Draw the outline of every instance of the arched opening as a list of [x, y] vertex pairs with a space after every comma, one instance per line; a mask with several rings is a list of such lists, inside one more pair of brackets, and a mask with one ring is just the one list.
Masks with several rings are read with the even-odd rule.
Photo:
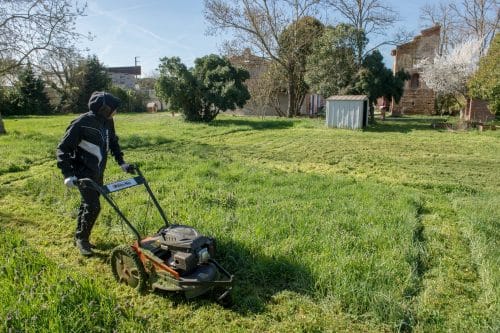
[[418, 73], [414, 73], [411, 77], [410, 87], [413, 89], [417, 89], [419, 86], [420, 85], [419, 80], [419, 75]]

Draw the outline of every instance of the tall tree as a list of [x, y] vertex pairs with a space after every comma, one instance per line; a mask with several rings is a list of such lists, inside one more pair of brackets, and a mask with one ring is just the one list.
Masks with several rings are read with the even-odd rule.
[[[309, 89], [305, 81], [306, 66], [308, 57], [311, 55], [314, 41], [322, 35], [324, 27], [320, 21], [312, 17], [303, 17], [286, 28], [279, 37], [279, 49], [278, 53], [281, 59], [285, 60], [286, 66], [281, 66], [282, 75], [287, 83], [286, 89], [288, 93], [288, 101], [289, 109], [294, 112], [287, 112], [289, 117], [298, 115], [304, 99]], [[281, 68], [278, 65], [277, 69]]]
[[374, 121], [374, 105], [378, 97], [384, 97], [388, 100], [394, 99], [398, 103], [403, 93], [404, 81], [410, 77], [406, 72], [400, 71], [394, 75], [391, 70], [386, 67], [383, 61], [383, 57], [379, 51], [375, 50], [364, 58], [362, 67], [358, 72], [351, 88], [350, 87], [351, 93], [364, 94], [368, 96], [369, 100], [370, 116], [373, 123]]
[[387, 4], [382, 0], [324, 0], [325, 4], [335, 9], [347, 23], [360, 30], [364, 31], [365, 35], [358, 38], [362, 38], [357, 45], [356, 57], [358, 65], [361, 65], [364, 56], [380, 46], [386, 44], [398, 44], [409, 37], [404, 34], [395, 37], [391, 40], [383, 41], [369, 50], [365, 50], [366, 45], [363, 38], [369, 38], [373, 35], [380, 35], [385, 36], [386, 31], [390, 28], [393, 28], [394, 24], [398, 21], [398, 17], [395, 11]]
[[107, 71], [103, 64], [98, 59], [95, 55], [87, 58], [85, 61], [81, 62], [78, 68], [78, 72], [73, 81], [72, 86], [75, 91], [74, 100], [72, 104], [73, 109], [72, 112], [81, 113], [88, 111], [88, 99], [94, 91], [101, 91], [108, 90], [111, 86], [111, 79], [108, 75]]
[[[237, 44], [243, 47], [249, 47], [254, 51], [275, 62], [286, 73], [287, 81], [287, 92], [289, 100], [287, 108], [287, 115], [292, 116], [298, 114], [300, 107], [296, 93], [296, 88], [299, 84], [297, 70], [293, 65], [297, 63], [294, 59], [298, 54], [291, 52], [284, 52], [282, 47], [280, 53], [280, 43], [285, 39], [289, 44], [287, 50], [304, 50], [304, 46], [299, 44], [305, 41], [310, 44], [310, 40], [304, 39], [299, 32], [303, 25], [297, 23], [303, 18], [314, 15], [321, 0], [204, 0], [205, 12], [205, 17], [211, 27], [210, 32], [214, 33], [227, 30], [234, 32], [234, 36]], [[294, 38], [283, 38], [289, 36]]]
[[314, 44], [312, 52], [307, 61], [306, 81], [314, 92], [326, 97], [345, 93], [347, 88], [351, 86], [356, 73], [360, 69], [355, 60], [358, 48], [357, 46], [364, 33], [351, 25], [345, 24], [340, 24], [335, 27], [327, 27], [321, 37], [317, 39]]
[[499, 3], [497, 0], [462, 0], [459, 4], [455, 3], [451, 3], [451, 7], [459, 20], [459, 27], [461, 35], [469, 38], [472, 36], [483, 40], [481, 52], [485, 51], [492, 40], [498, 28], [500, 18]]
[[494, 39], [486, 55], [480, 61], [478, 69], [469, 82], [468, 85], [472, 97], [484, 99], [489, 102], [489, 108], [492, 113], [495, 113], [500, 116], [500, 56], [500, 34], [497, 34]]

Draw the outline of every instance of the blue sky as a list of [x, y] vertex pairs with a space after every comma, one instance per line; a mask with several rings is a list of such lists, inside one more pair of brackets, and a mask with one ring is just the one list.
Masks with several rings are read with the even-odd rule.
[[[77, 23], [78, 31], [85, 34], [89, 32], [95, 36], [93, 41], [84, 41], [82, 46], [89, 49], [89, 54], [94, 54], [107, 66], [134, 66], [135, 56], [142, 67], [143, 76], [149, 76], [158, 66], [160, 58], [166, 56], [179, 56], [186, 65], [191, 66], [196, 58], [212, 53], [219, 53], [219, 49], [225, 38], [224, 36], [206, 36], [207, 25], [203, 16], [203, 0], [145, 0], [141, 1], [133, 0], [88, 0], [87, 16], [79, 19]], [[403, 26], [410, 31], [419, 32], [419, 8], [433, 0], [383, 0], [400, 13], [401, 22], [396, 26]], [[392, 63], [390, 53], [391, 47], [381, 49], [389, 67]]]

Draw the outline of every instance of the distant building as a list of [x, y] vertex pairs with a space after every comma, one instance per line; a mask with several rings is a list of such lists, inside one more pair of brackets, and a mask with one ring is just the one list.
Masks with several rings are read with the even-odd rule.
[[136, 85], [136, 80], [137, 76], [141, 75], [141, 66], [131, 66], [127, 67], [108, 67], [107, 70], [113, 84], [119, 86], [124, 89], [135, 89]]
[[[260, 84], [263, 75], [267, 72], [270, 61], [262, 57], [257, 56], [251, 53], [251, 50], [247, 48], [239, 55], [234, 55], [227, 57], [233, 66], [244, 68], [250, 73], [250, 78], [245, 82], [251, 94], [263, 88]], [[286, 114], [286, 110], [288, 105], [288, 97], [286, 91], [281, 91], [274, 98], [273, 105], [260, 103], [253, 95], [243, 108], [233, 111], [238, 114], [267, 116], [271, 115]], [[307, 94], [301, 107], [300, 114], [305, 115], [317, 115], [319, 111], [323, 109], [325, 102], [324, 98], [318, 95], [313, 95]]]
[[404, 91], [401, 99], [398, 104], [392, 103], [391, 110], [393, 115], [416, 114], [433, 114], [435, 109], [435, 95], [434, 91], [426, 86], [424, 81], [420, 79], [422, 69], [418, 69], [416, 65], [422, 60], [426, 58], [434, 58], [439, 48], [440, 40], [440, 26], [438, 25], [421, 31], [421, 34], [417, 36], [410, 42], [397, 46], [391, 53], [394, 58], [393, 71], [395, 73], [402, 69], [410, 74], [410, 80], [405, 81]]
[[482, 123], [490, 121], [495, 119], [495, 115], [488, 110], [488, 102], [483, 100], [471, 99], [467, 101], [466, 107], [461, 113], [461, 118], [466, 121], [477, 123]]
[[[260, 81], [263, 74], [265, 74], [268, 69], [269, 64], [269, 60], [255, 55], [247, 48], [240, 54], [227, 57], [233, 66], [243, 68], [249, 72], [249, 79], [245, 81], [245, 85], [248, 87], [251, 97], [249, 101], [242, 108], [232, 111], [237, 114], [266, 116], [267, 115], [277, 115], [277, 113], [273, 106], [261, 103], [254, 95], [260, 88]], [[281, 96], [277, 98], [281, 100]]]

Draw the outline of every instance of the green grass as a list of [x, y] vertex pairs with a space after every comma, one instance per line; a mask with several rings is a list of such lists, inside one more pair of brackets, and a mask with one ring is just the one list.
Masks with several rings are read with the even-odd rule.
[[133, 317], [130, 310], [118, 304], [116, 298], [103, 287], [95, 283], [92, 278], [79, 276], [68, 271], [69, 267], [58, 265], [34, 249], [22, 235], [2, 228], [0, 236], [0, 248], [5, 255], [0, 258], [1, 271], [0, 280], [2, 287], [0, 294], [2, 301], [0, 307], [2, 316], [3, 330], [8, 329], [25, 332], [39, 332], [40, 330], [66, 332], [74, 331], [87, 332], [106, 332], [111, 327], [119, 328], [125, 322], [128, 328], [141, 329], [141, 319]]
[[[93, 259], [81, 259], [71, 243], [79, 197], [77, 192], [65, 189], [54, 159], [54, 150], [72, 116], [12, 118], [4, 119], [8, 134], [0, 137], [0, 216], [2, 259], [0, 322], [5, 330], [36, 331], [86, 331], [153, 332], [161, 331], [258, 332], [370, 332], [393, 331], [434, 332], [496, 332], [500, 327], [499, 278], [500, 154], [500, 131], [448, 131], [432, 129], [433, 119], [418, 117], [387, 120], [362, 131], [328, 130], [320, 119], [264, 119], [222, 116], [210, 124], [190, 124], [166, 113], [118, 116], [115, 123], [127, 161], [138, 162], [171, 221], [188, 224], [218, 239], [218, 260], [235, 275], [234, 306], [223, 309], [208, 297], [187, 301], [178, 295], [159, 293], [138, 294], [114, 282], [107, 258], [113, 247], [133, 240], [106, 203], [92, 235], [99, 252]], [[137, 188], [115, 194], [115, 198], [144, 234], [155, 232], [160, 223], [142, 191]], [[107, 182], [126, 177], [110, 159]], [[18, 297], [33, 291], [24, 303]], [[60, 303], [66, 293], [72, 302]]]

